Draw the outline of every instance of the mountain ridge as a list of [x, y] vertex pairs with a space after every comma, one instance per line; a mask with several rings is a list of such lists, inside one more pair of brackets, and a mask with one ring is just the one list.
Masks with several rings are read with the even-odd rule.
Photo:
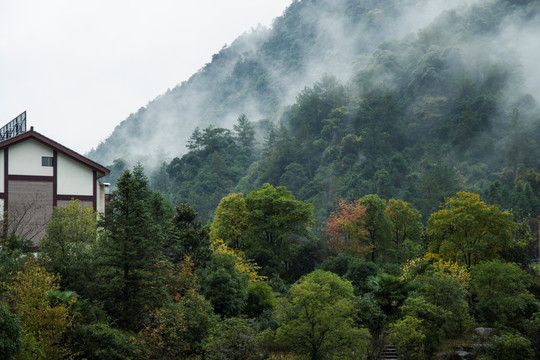
[[88, 153], [89, 158], [109, 165], [116, 159], [121, 158], [131, 163], [142, 161], [147, 167], [160, 162], [159, 154], [167, 153], [169, 158], [185, 153], [184, 143], [195, 128], [211, 125], [229, 127], [239, 115], [245, 113], [251, 120], [269, 119], [276, 121], [285, 107], [292, 104], [296, 95], [306, 86], [310, 86], [326, 73], [346, 82], [355, 68], [363, 67], [377, 46], [384, 41], [404, 35], [396, 31], [397, 27], [404, 26], [410, 34], [433, 18], [433, 7], [449, 7], [440, 1], [423, 2], [407, 1], [394, 2], [384, 1], [368, 1], [360, 2], [348, 0], [330, 1], [293, 1], [281, 16], [275, 19], [271, 29], [259, 28], [244, 34], [214, 55], [212, 60], [186, 81], [158, 96], [118, 125], [111, 135]]

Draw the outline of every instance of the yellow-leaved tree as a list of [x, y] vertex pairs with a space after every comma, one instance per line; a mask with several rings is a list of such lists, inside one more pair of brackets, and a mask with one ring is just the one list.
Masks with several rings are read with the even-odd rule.
[[58, 278], [51, 274], [33, 258], [29, 258], [25, 265], [24, 270], [17, 273], [10, 288], [9, 299], [15, 314], [19, 317], [22, 327], [22, 349], [18, 359], [39, 360], [52, 360], [69, 358], [70, 350], [65, 343], [65, 334], [73, 327], [75, 314], [72, 307], [77, 301], [74, 293], [70, 293], [66, 296], [56, 296], [67, 294], [59, 291]]

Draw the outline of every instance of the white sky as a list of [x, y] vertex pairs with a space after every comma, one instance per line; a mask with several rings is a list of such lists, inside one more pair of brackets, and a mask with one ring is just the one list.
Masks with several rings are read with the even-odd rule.
[[269, 27], [273, 19], [281, 15], [291, 0], [48, 0], [0, 0], [0, 127], [12, 120], [23, 111], [27, 111], [27, 126], [78, 152], [84, 154], [110, 135], [116, 125], [160, 94], [187, 79], [211, 60], [211, 56], [243, 33], [260, 25]]

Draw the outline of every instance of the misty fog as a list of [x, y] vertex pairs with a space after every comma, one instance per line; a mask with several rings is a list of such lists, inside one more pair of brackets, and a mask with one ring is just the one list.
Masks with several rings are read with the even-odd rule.
[[[259, 28], [249, 31], [214, 55], [211, 63], [206, 64], [187, 81], [161, 94], [120, 123], [111, 135], [88, 154], [92, 159], [107, 165], [120, 158], [131, 164], [142, 162], [148, 170], [186, 152], [185, 144], [195, 127], [204, 128], [210, 125], [231, 128], [240, 114], [245, 114], [253, 122], [265, 119], [277, 121], [286, 107], [294, 103], [297, 95], [304, 87], [309, 86], [326, 74], [334, 76], [345, 84], [355, 75], [371, 66], [382, 53], [376, 51], [383, 44], [417, 38], [426, 30], [447, 34], [456, 34], [456, 38], [446, 38], [447, 45], [457, 48], [462, 60], [471, 68], [504, 62], [510, 64], [521, 77], [525, 88], [537, 101], [540, 97], [540, 70], [537, 65], [540, 46], [537, 36], [540, 30], [540, 22], [536, 17], [527, 21], [508, 17], [500, 24], [498, 33], [469, 38], [460, 33], [460, 28], [438, 29], [437, 19], [452, 12], [459, 14], [474, 11], [474, 6], [488, 6], [490, 1], [441, 0], [401, 1], [394, 8], [383, 1], [364, 1], [362, 5], [346, 0], [304, 1], [294, 1], [280, 18], [275, 19], [272, 29]], [[302, 20], [301, 24], [291, 22], [298, 17]], [[253, 77], [259, 80], [252, 84]]]

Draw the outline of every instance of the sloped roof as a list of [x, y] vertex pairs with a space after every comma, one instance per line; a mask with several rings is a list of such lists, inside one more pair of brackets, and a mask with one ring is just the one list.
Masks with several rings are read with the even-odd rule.
[[31, 126], [30, 130], [17, 136], [11, 138], [0, 143], [0, 150], [9, 146], [29, 139], [33, 139], [43, 144], [52, 148], [78, 162], [91, 168], [97, 172], [97, 177], [100, 178], [110, 173], [110, 170], [99, 164], [68, 148], [45, 136], [37, 132]]

